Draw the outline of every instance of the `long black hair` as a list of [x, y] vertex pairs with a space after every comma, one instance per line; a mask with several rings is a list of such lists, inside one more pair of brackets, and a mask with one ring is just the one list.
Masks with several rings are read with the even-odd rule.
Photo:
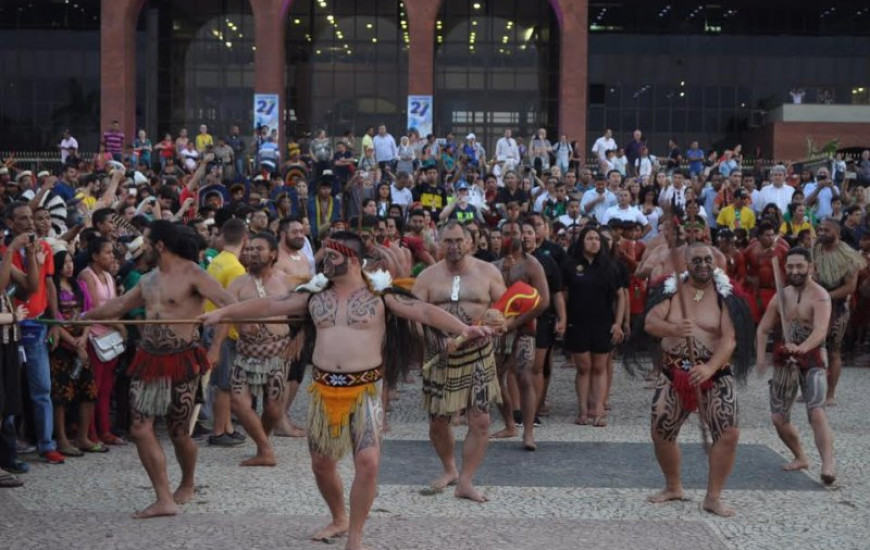
[[[54, 254], [53, 258], [55, 267], [55, 271], [52, 277], [56, 288], [59, 294], [61, 287], [61, 282], [63, 279], [63, 266], [67, 256], [71, 256], [70, 252], [65, 249], [63, 249]], [[75, 277], [74, 276], [70, 278], [70, 285], [74, 295], [79, 302], [84, 306], [84, 294]]]

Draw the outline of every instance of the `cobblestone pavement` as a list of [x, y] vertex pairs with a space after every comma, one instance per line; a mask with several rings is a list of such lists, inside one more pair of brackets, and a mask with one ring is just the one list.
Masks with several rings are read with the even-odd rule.
[[[497, 481], [501, 463], [517, 455], [542, 484], [506, 483], [481, 487], [492, 501], [483, 505], [455, 499], [449, 492], [429, 497], [419, 493], [438, 472], [409, 485], [382, 484], [365, 535], [370, 548], [406, 550], [473, 549], [571, 549], [592, 546], [608, 549], [744, 549], [751, 550], [870, 549], [868, 462], [870, 443], [865, 425], [869, 410], [866, 397], [870, 392], [870, 368], [845, 369], [836, 407], [828, 410], [834, 432], [839, 480], [833, 489], [815, 488], [820, 468], [806, 416], [798, 403], [793, 416], [813, 463], [808, 472], [786, 473], [771, 465], [771, 453], [787, 456], [768, 419], [766, 381], [754, 377], [739, 392], [743, 446], [745, 456], [738, 468], [765, 468], [769, 476], [806, 476], [797, 483], [781, 479], [764, 487], [797, 487], [785, 490], [761, 489], [739, 482], [740, 489], [726, 489], [723, 498], [739, 512], [735, 518], [722, 519], [698, 511], [703, 489], [687, 489], [692, 501], [658, 505], [647, 504], [648, 484], [612, 483], [577, 474], [569, 483], [549, 477], [564, 475], [564, 462], [557, 468], [548, 457], [548, 442], [583, 443], [574, 458], [578, 471], [596, 471], [583, 463], [602, 454], [581, 451], [596, 443], [648, 443], [650, 390], [643, 389], [643, 379], [626, 377], [617, 365], [609, 427], [600, 428], [574, 426], [573, 371], [555, 366], [551, 395], [553, 414], [537, 432], [539, 453], [493, 452], [481, 469], [481, 477]], [[132, 445], [103, 454], [70, 459], [63, 466], [51, 466], [34, 462], [24, 488], [0, 491], [0, 549], [224, 549], [318, 549], [326, 546], [306, 539], [329, 518], [315, 486], [304, 440], [275, 438], [280, 465], [272, 469], [242, 469], [236, 464], [254, 451], [252, 443], [231, 450], [200, 445], [196, 496], [179, 517], [141, 521], [131, 520], [128, 514], [151, 503], [153, 493]], [[417, 379], [403, 388], [390, 416], [391, 428], [383, 453], [391, 453], [391, 440], [426, 442], [428, 431]], [[613, 461], [656, 471], [646, 453], [632, 452], [633, 445], [615, 445]], [[679, 440], [688, 446], [699, 443], [695, 419], [688, 421]], [[686, 452], [683, 468], [687, 470], [706, 468], [702, 454]], [[181, 477], [167, 438], [163, 437], [173, 483]], [[308, 394], [301, 391], [292, 416], [303, 419]], [[347, 483], [353, 470], [347, 459], [339, 467]], [[403, 462], [384, 459], [386, 469]], [[457, 438], [461, 440], [465, 428], [457, 428]], [[407, 446], [393, 444], [394, 453]]]

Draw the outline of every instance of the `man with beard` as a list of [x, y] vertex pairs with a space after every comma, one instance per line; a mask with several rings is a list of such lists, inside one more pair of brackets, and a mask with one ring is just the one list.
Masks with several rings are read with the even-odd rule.
[[[257, 455], [242, 462], [241, 466], [275, 466], [277, 462], [273, 448], [269, 441], [271, 431], [283, 416], [286, 356], [291, 339], [289, 326], [281, 324], [250, 324], [238, 326], [239, 336], [236, 346], [236, 354], [231, 377], [232, 411], [257, 445]], [[268, 297], [276, 298], [286, 296], [292, 288], [274, 268], [278, 253], [278, 242], [271, 234], [263, 233], [254, 236], [247, 247], [248, 273], [234, 280], [227, 291], [237, 302]], [[250, 404], [255, 396], [263, 405], [262, 419], [258, 419]]]
[[[424, 406], [429, 414], [429, 437], [444, 467], [444, 474], [431, 484], [433, 489], [440, 490], [456, 483], [454, 496], [484, 503], [489, 499], [473, 487], [472, 478], [483, 459], [487, 447], [491, 405], [501, 400], [491, 341], [478, 340], [470, 343], [441, 358], [437, 364], [423, 373]], [[498, 271], [494, 266], [469, 256], [470, 235], [466, 227], [454, 220], [446, 224], [441, 233], [441, 248], [444, 259], [423, 271], [416, 280], [413, 290], [414, 296], [441, 308], [469, 324], [480, 320], [493, 303], [500, 299], [506, 288]], [[464, 408], [466, 412], [468, 430], [463, 447], [462, 472], [457, 469], [454, 453], [454, 438], [450, 421], [453, 414]]]
[[814, 279], [829, 293], [831, 301], [831, 317], [826, 344], [830, 360], [830, 367], [828, 371], [827, 406], [836, 406], [835, 392], [842, 368], [841, 348], [850, 317], [850, 299], [856, 289], [858, 273], [867, 266], [864, 258], [856, 251], [840, 240], [840, 224], [832, 218], [827, 218], [821, 221], [817, 229], [817, 244], [813, 247], [814, 269]]
[[[278, 258], [273, 270], [284, 277], [282, 282], [287, 289], [293, 289], [309, 280], [312, 274], [310, 262], [303, 252], [307, 240], [305, 236], [305, 227], [302, 219], [297, 216], [291, 216], [281, 220], [279, 227], [279, 238]], [[306, 365], [296, 358], [302, 345], [304, 334], [298, 333], [293, 338], [287, 353], [291, 358], [291, 365], [288, 371], [284, 390], [283, 409], [287, 412], [281, 416], [275, 429], [275, 435], [283, 437], [303, 437], [307, 434], [304, 429], [291, 421], [289, 411], [304, 377]]]
[[[499, 337], [496, 347], [496, 356], [502, 395], [501, 413], [505, 423], [505, 428], [493, 434], [492, 438], [509, 438], [517, 435], [517, 424], [523, 423], [523, 445], [526, 450], [533, 451], [537, 448], [534, 439], [534, 421], [538, 406], [534, 372], [536, 319], [549, 309], [550, 302], [549, 290], [544, 269], [535, 257], [524, 251], [522, 237], [522, 224], [508, 221], [502, 227], [502, 236], [506, 255], [494, 264], [500, 272], [506, 288], [519, 281], [527, 283], [539, 292], [540, 300], [537, 306], [505, 322], [503, 335]], [[508, 377], [511, 372], [516, 376], [519, 390], [519, 403], [512, 403], [508, 388]], [[520, 411], [514, 412], [514, 405], [520, 405]], [[534, 235], [534, 226], [529, 224], [530, 231]]]
[[[793, 248], [787, 253], [786, 270], [788, 285], [772, 298], [758, 328], [756, 342], [756, 364], [760, 375], [765, 372], [766, 348], [769, 334], [781, 325], [789, 333], [786, 339], [776, 342], [773, 355], [774, 371], [770, 381], [770, 404], [772, 420], [779, 436], [793, 454], [795, 459], [782, 466], [785, 471], [795, 471], [809, 468], [809, 460], [801, 445], [797, 429], [790, 421], [790, 413], [799, 388], [804, 396], [809, 420], [822, 461], [821, 479], [828, 486], [835, 481], [832, 432], [828, 424], [825, 403], [827, 388], [825, 341], [831, 316], [831, 300], [827, 291], [811, 279], [813, 269], [811, 253], [804, 248]], [[779, 318], [781, 311], [785, 319]]]
[[745, 302], [735, 295], [723, 271], [714, 268], [714, 257], [710, 246], [698, 243], [686, 247], [685, 258], [688, 267], [688, 277], [685, 284], [679, 284], [673, 274], [650, 300], [651, 308], [645, 319], [644, 330], [652, 336], [660, 339], [664, 355], [662, 371], [658, 378], [652, 405], [652, 435], [657, 459], [665, 477], [666, 487], [647, 499], [655, 503], [686, 499], [680, 479], [680, 453], [676, 442], [681, 427], [692, 412], [697, 411], [712, 435], [713, 444], [709, 451], [709, 471], [707, 493], [702, 505], [704, 510], [720, 516], [732, 516], [735, 512], [720, 502], [720, 495], [734, 462], [739, 434], [734, 377], [743, 378], [748, 370], [752, 344], [752, 328]]
[[[164, 221], [153, 221], [145, 237], [144, 245], [147, 262], [157, 267], [143, 276], [134, 289], [82, 315], [85, 320], [116, 320], [132, 309], [145, 307], [145, 318], [156, 322], [142, 326], [139, 348], [127, 374], [131, 377], [130, 396], [133, 420], [130, 433], [135, 442], [140, 459], [150, 478], [157, 497], [156, 502], [132, 516], [137, 519], [178, 514], [178, 504], [188, 503], [194, 497], [194, 474], [198, 449], [187, 432], [201, 375], [208, 371], [209, 364], [205, 350], [199, 344], [198, 325], [160, 324], [159, 320], [190, 319], [202, 314], [207, 299], [221, 307], [234, 303], [233, 298], [212, 278], [196, 264], [198, 251], [193, 230]], [[165, 456], [154, 430], [154, 419], [159, 416], [167, 417], [168, 431], [181, 467], [182, 480], [174, 494], [170, 489]], [[213, 341], [211, 353], [214, 357], [218, 352]]]
[[[668, 242], [661, 242], [637, 267], [635, 274], [640, 277], [649, 277], [650, 286], [656, 286], [664, 277], [677, 271], [682, 272], [686, 270], [685, 249], [694, 243], [701, 243], [700, 237], [705, 233], [698, 224], [679, 225], [675, 219], [673, 222], [668, 221], [664, 223], [663, 233], [668, 240], [676, 231], [676, 237], [673, 249]], [[724, 270], [727, 266], [727, 261], [724, 255], [717, 249], [711, 248], [716, 268]], [[676, 261], [680, 265], [674, 265]]]
[[[308, 437], [313, 469], [318, 487], [331, 512], [332, 522], [314, 534], [314, 540], [329, 540], [348, 533], [347, 550], [362, 549], [362, 529], [377, 491], [376, 482], [379, 464], [382, 419], [381, 396], [384, 357], [401, 343], [388, 338], [388, 314], [433, 327], [453, 335], [461, 334], [471, 339], [489, 335], [490, 331], [468, 325], [439, 308], [403, 295], [375, 290], [361, 270], [362, 244], [357, 236], [348, 232], [336, 232], [324, 243], [323, 274], [331, 283], [323, 290], [313, 294], [292, 292], [282, 300], [266, 298], [249, 301], [201, 316], [202, 321], [211, 324], [226, 319], [310, 314], [317, 333], [313, 353], [314, 373], [309, 410]], [[351, 491], [350, 516], [346, 512], [342, 483], [337, 471], [337, 462], [349, 451], [353, 452], [355, 476]]]
[[776, 231], [773, 224], [767, 220], [762, 220], [758, 225], [757, 240], [753, 241], [744, 253], [746, 265], [746, 286], [752, 297], [753, 303], [749, 305], [752, 310], [755, 321], [759, 322], [775, 292], [775, 284], [772, 260], [775, 255], [779, 259], [780, 265], [784, 265], [788, 247], [784, 239], [776, 238]]

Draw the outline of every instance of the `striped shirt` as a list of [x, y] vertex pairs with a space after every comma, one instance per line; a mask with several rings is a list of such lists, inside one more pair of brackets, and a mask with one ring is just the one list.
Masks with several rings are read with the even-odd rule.
[[111, 154], [121, 154], [123, 149], [124, 134], [121, 132], [108, 131], [103, 134], [103, 140], [105, 144], [106, 151]]

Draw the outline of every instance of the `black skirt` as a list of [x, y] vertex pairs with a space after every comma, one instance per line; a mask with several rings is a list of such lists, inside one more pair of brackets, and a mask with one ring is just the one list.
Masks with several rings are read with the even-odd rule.
[[0, 419], [7, 416], [21, 414], [22, 410], [21, 367], [19, 360], [18, 343], [0, 344]]

